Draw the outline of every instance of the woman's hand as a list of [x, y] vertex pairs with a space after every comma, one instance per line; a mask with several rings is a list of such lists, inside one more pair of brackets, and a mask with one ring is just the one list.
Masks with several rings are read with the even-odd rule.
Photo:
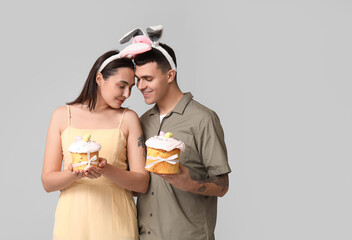
[[72, 175], [78, 178], [79, 178], [85, 177], [85, 170], [73, 170], [72, 164], [71, 162], [68, 166], [68, 170], [72, 173]]
[[98, 178], [104, 173], [106, 165], [107, 165], [107, 160], [104, 158], [99, 158], [99, 163], [97, 167], [93, 166], [91, 166], [85, 169], [84, 171], [84, 175], [89, 178], [92, 179]]

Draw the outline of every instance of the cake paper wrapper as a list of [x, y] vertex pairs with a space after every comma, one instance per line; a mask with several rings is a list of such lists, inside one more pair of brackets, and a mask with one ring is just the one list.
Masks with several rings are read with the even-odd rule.
[[82, 161], [78, 163], [73, 164], [72, 166], [73, 168], [85, 165], [87, 164], [86, 168], [90, 167], [90, 165], [94, 165], [98, 166], [99, 162], [97, 160], [97, 156], [95, 155], [91, 158], [90, 159], [90, 155], [88, 152], [88, 157], [89, 161]]
[[173, 155], [167, 158], [161, 158], [160, 156], [156, 157], [151, 156], [147, 156], [147, 159], [152, 160], [158, 160], [151, 163], [146, 166], [145, 165], [145, 169], [147, 169], [153, 166], [158, 163], [162, 162], [166, 162], [174, 165], [175, 164], [179, 162], [179, 159], [176, 158], [178, 158], [178, 154], [174, 154], [176, 155]]

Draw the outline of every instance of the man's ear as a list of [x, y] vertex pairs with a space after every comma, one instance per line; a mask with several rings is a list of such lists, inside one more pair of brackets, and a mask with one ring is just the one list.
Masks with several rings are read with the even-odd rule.
[[97, 86], [101, 86], [104, 80], [102, 75], [99, 71], [99, 73], [97, 73], [96, 78], [96, 83], [99, 85]]
[[168, 83], [170, 83], [174, 81], [175, 80], [176, 72], [174, 69], [172, 69], [167, 72]]

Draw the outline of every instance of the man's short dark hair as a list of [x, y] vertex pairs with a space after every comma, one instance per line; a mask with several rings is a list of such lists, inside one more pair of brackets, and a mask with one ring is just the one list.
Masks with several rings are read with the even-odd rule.
[[[141, 54], [137, 55], [134, 59], [135, 65], [139, 66], [152, 62], [156, 62], [158, 66], [161, 70], [164, 74], [165, 73], [171, 69], [171, 67], [168, 61], [164, 55], [158, 50], [154, 48], [151, 49], [151, 50]], [[176, 68], [177, 67], [176, 56], [172, 48], [165, 44], [161, 43], [158, 44], [167, 51], [173, 60], [175, 64]], [[175, 79], [176, 81], [176, 77], [175, 75]]]

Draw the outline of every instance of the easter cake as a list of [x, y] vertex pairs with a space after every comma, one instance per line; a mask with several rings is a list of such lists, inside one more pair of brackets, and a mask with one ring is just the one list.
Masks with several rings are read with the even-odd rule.
[[69, 147], [67, 151], [71, 152], [72, 158], [72, 165], [74, 170], [84, 170], [92, 165], [93, 165], [97, 166], [99, 162], [99, 152], [101, 148], [100, 144], [94, 141], [90, 140], [91, 136], [90, 134], [86, 134], [82, 139], [81, 135], [76, 137], [77, 141], [72, 143]]
[[147, 157], [145, 169], [148, 171], [160, 174], [177, 174], [179, 170], [179, 166], [180, 152], [185, 150], [185, 144], [182, 142], [172, 137], [172, 133], [170, 132], [165, 133], [161, 131], [159, 136], [155, 136], [150, 138], [146, 141], [147, 151]]

